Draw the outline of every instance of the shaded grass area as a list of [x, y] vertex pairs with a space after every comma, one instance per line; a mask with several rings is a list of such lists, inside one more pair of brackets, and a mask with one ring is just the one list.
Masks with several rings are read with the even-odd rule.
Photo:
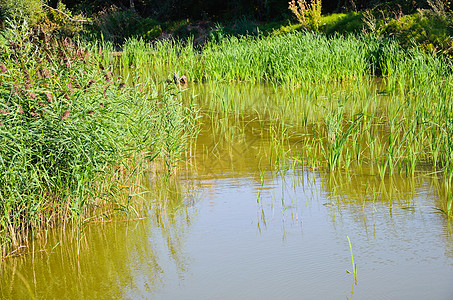
[[185, 147], [185, 142], [195, 125], [195, 113], [189, 108], [183, 107], [178, 92], [170, 86], [161, 88], [146, 82], [127, 87], [123, 78], [114, 75], [111, 68], [99, 61], [99, 53], [93, 54], [93, 48], [67, 39], [59, 40], [45, 33], [33, 31], [25, 24], [11, 24], [11, 28], [2, 32], [0, 42], [0, 246], [3, 257], [10, 251], [25, 246], [38, 232], [51, 226], [72, 222], [81, 226], [91, 218], [112, 216], [116, 213], [131, 213], [131, 199], [144, 192], [138, 184], [140, 176], [150, 165], [152, 161], [159, 160], [164, 172], [169, 172], [181, 157]]

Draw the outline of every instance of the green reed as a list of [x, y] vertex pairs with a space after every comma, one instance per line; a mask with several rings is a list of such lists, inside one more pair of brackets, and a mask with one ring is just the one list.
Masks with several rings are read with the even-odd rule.
[[171, 169], [184, 151], [184, 143], [192, 132], [196, 114], [189, 108], [183, 107], [177, 91], [168, 87], [160, 94], [156, 85], [143, 82], [131, 87], [126, 86], [122, 78], [114, 75], [109, 50], [95, 45], [87, 47], [69, 39], [59, 40], [42, 32], [36, 32], [22, 24], [11, 24], [10, 28], [3, 31], [0, 40], [0, 243], [2, 255], [27, 243], [28, 239], [42, 229], [74, 220], [76, 224], [82, 224], [94, 214], [104, 214], [102, 207], [118, 211], [128, 211], [131, 197], [137, 194], [132, 185], [152, 160], [161, 158], [167, 169]]
[[[350, 251], [352, 264], [353, 268], [353, 272], [352, 272], [355, 278], [356, 274], [357, 276], [357, 265], [355, 264], [353, 254], [351, 242], [349, 236], [346, 236], [346, 237], [348, 240]], [[351, 273], [350, 271], [346, 271], [349, 273]]]
[[[270, 37], [259, 36], [231, 37], [206, 43], [203, 47], [195, 49], [189, 44], [171, 40], [165, 40], [150, 44], [135, 40], [128, 41], [124, 46], [121, 67], [144, 80], [165, 80], [169, 74], [186, 75], [191, 82], [206, 82], [206, 85], [194, 85], [194, 89], [199, 95], [196, 99], [192, 97], [189, 103], [197, 103], [204, 109], [217, 112], [225, 116], [231, 114], [239, 120], [245, 116], [257, 116], [264, 121], [261, 129], [271, 133], [276, 145], [282, 145], [281, 140], [289, 140], [299, 135], [298, 145], [303, 145], [299, 159], [310, 164], [325, 166], [327, 170], [348, 170], [354, 166], [370, 166], [381, 179], [403, 173], [407, 176], [413, 176], [428, 165], [445, 174], [444, 179], [448, 181], [448, 170], [452, 169], [453, 150], [452, 129], [453, 65], [451, 60], [427, 55], [416, 49], [404, 50], [397, 41], [383, 39], [368, 35], [327, 37], [321, 34], [302, 32]], [[234, 137], [234, 132], [229, 123], [223, 123], [224, 128], [229, 132], [230, 139]], [[451, 203], [446, 200], [446, 204], [451, 212]], [[276, 155], [283, 155], [284, 151], [278, 151]]]

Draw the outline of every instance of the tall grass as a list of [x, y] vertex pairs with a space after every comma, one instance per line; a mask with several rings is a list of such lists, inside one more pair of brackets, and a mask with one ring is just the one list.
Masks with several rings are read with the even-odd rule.
[[[202, 104], [208, 109], [241, 115], [245, 112], [258, 114], [277, 126], [304, 126], [303, 132], [313, 137], [300, 139], [307, 146], [301, 155], [305, 160], [324, 165], [330, 170], [349, 170], [351, 166], [369, 164], [381, 178], [398, 174], [413, 176], [422, 168], [431, 167], [434, 171], [444, 173], [445, 187], [451, 186], [451, 179], [453, 152], [452, 132], [453, 62], [445, 58], [427, 55], [416, 48], [407, 50], [402, 47], [394, 40], [381, 38], [371, 35], [327, 37], [321, 34], [305, 32], [295, 32], [290, 34], [270, 37], [259, 36], [231, 37], [209, 42], [199, 49], [194, 49], [190, 44], [166, 40], [150, 44], [135, 40], [128, 41], [124, 47], [122, 67], [134, 71], [135, 75], [150, 79], [150, 71], [161, 80], [171, 72], [188, 77], [190, 81], [208, 82], [214, 93]], [[228, 86], [234, 82], [260, 83], [274, 93], [269, 98], [251, 101], [249, 95], [236, 97]], [[446, 200], [443, 209], [449, 215], [452, 211], [452, 200]], [[452, 192], [441, 192], [448, 199], [452, 199]]]
[[9, 250], [25, 245], [31, 237], [42, 229], [69, 221], [83, 222], [92, 215], [93, 210], [108, 204], [112, 210], [124, 210], [132, 196], [132, 189], [127, 188], [124, 203], [119, 196], [121, 188], [120, 183], [127, 186], [146, 169], [147, 165], [156, 158], [162, 158], [167, 169], [171, 169], [184, 151], [184, 142], [194, 125], [194, 114], [183, 106], [175, 89], [167, 88], [159, 94], [157, 86], [144, 82], [128, 88], [122, 78], [114, 75], [110, 66], [100, 59], [100, 53], [94, 53], [88, 48], [68, 39], [58, 40], [42, 32], [34, 32], [24, 24], [12, 24], [0, 37], [0, 237], [0, 247], [4, 256]]
[[320, 35], [304, 32], [295, 33], [271, 38], [255, 37], [232, 37], [223, 39], [218, 42], [211, 41], [198, 51], [194, 50], [190, 42], [184, 44], [176, 41], [168, 40], [158, 41], [153, 44], [134, 39], [130, 40], [124, 45], [122, 58], [123, 66], [138, 66], [161, 70], [173, 70], [186, 75], [193, 81], [239, 81], [289, 83], [303, 84], [316, 80], [346, 79], [360, 77], [370, 72], [371, 68], [368, 58], [373, 47], [379, 41], [366, 37], [346, 37], [338, 36], [332, 40]]

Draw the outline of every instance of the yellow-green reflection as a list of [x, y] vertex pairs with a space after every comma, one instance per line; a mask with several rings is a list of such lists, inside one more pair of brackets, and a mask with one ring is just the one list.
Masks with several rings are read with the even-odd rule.
[[[225, 100], [245, 106], [232, 109], [209, 108], [203, 102], [202, 97], [218, 97], [210, 92], [200, 95], [200, 107], [205, 110], [200, 135], [186, 151], [187, 160], [181, 161], [172, 178], [167, 178], [166, 168], [155, 166], [145, 174], [142, 182], [134, 182], [135, 193], [144, 192], [141, 206], [134, 204], [111, 222], [93, 222], [79, 229], [50, 232], [44, 242], [36, 241], [33, 253], [2, 261], [1, 294], [3, 298], [88, 298], [157, 298], [176, 299], [169, 289], [182, 288], [178, 298], [197, 296], [197, 292], [183, 293], [192, 286], [214, 294], [219, 285], [208, 285], [210, 277], [223, 276], [224, 269], [209, 266], [232, 256], [233, 260], [219, 265], [237, 270], [222, 282], [227, 286], [231, 278], [246, 274], [251, 280], [241, 292], [246, 293], [248, 286], [262, 280], [262, 290], [270, 296], [273, 276], [263, 279], [261, 269], [269, 266], [277, 274], [284, 274], [289, 265], [297, 265], [299, 269], [287, 273], [300, 275], [294, 285], [298, 287], [306, 282], [320, 293], [313, 298], [332, 298], [337, 287], [327, 283], [324, 278], [315, 284], [309, 280], [319, 273], [329, 276], [328, 282], [342, 282], [343, 277], [331, 275], [350, 267], [349, 247], [342, 244], [346, 232], [353, 242], [358, 264], [358, 283], [351, 292], [350, 277], [344, 287], [347, 295], [361, 297], [361, 286], [383, 263], [365, 255], [369, 249], [408, 247], [419, 248], [416, 231], [435, 226], [438, 236], [432, 237], [437, 249], [423, 248], [428, 253], [443, 251], [441, 259], [452, 258], [451, 225], [437, 210], [443, 202], [444, 181], [432, 170], [419, 166], [414, 176], [405, 173], [381, 176], [375, 164], [354, 162], [349, 166], [327, 171], [324, 151], [329, 132], [321, 123], [305, 127], [304, 122], [297, 123], [297, 113], [287, 110], [289, 118], [270, 113], [275, 90], [271, 87], [254, 89], [246, 87], [231, 87], [231, 94]], [[384, 140], [388, 131], [380, 129], [367, 135], [361, 147], [351, 139], [345, 149], [369, 159], [374, 151], [362, 149], [370, 146], [370, 141]], [[329, 260], [334, 256], [326, 252], [330, 248], [344, 257], [344, 264]], [[274, 254], [288, 249], [283, 246], [294, 242], [296, 246], [286, 254], [292, 261]], [[407, 257], [386, 253], [383, 258], [404, 261]], [[240, 263], [262, 258], [255, 268]], [[219, 211], [215, 218], [209, 219], [216, 207]], [[183, 285], [193, 277], [197, 278], [187, 287]], [[224, 291], [226, 300], [236, 298]], [[265, 100], [242, 102], [255, 97]], [[415, 249], [408, 256], [418, 258]], [[328, 297], [324, 297], [324, 290], [332, 290]], [[244, 255], [249, 247], [253, 255]], [[261, 256], [270, 248], [271, 255]], [[283, 277], [285, 282], [293, 280], [289, 277]], [[238, 222], [245, 228], [236, 229]], [[297, 287], [290, 294], [297, 295]], [[381, 236], [394, 236], [387, 240]], [[233, 265], [236, 257], [239, 265]]]
[[[153, 182], [159, 192], [157, 201], [148, 200], [146, 207], [151, 207], [147, 217], [129, 217], [123, 213], [112, 220], [91, 222], [81, 228], [59, 228], [48, 233], [46, 237], [35, 241], [29, 253], [16, 257], [9, 258], [1, 263], [1, 283], [0, 294], [2, 299], [23, 299], [27, 298], [48, 299], [101, 299], [128, 298], [150, 293], [162, 287], [170, 269], [175, 269], [177, 274], [183, 274], [186, 270], [188, 262], [182, 251], [183, 243], [186, 233], [191, 224], [194, 214], [183, 201], [182, 195], [184, 187], [165, 176], [157, 176]], [[164, 258], [168, 252], [168, 260]]]

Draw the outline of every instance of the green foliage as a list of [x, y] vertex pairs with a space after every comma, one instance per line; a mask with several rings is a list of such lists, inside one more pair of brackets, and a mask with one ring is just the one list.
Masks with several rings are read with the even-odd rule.
[[411, 15], [407, 15], [397, 19], [385, 20], [381, 27], [377, 30], [380, 35], [395, 37], [404, 47], [410, 47], [415, 44], [420, 46], [426, 53], [441, 53], [451, 55], [453, 54], [453, 22], [451, 16], [442, 16], [429, 14], [429, 12], [420, 11], [419, 13]]
[[54, 9], [46, 5], [42, 7], [44, 11], [40, 16], [40, 18], [35, 26], [41, 31], [61, 37], [72, 37], [81, 33], [84, 29], [83, 25], [89, 22], [81, 16], [83, 15], [74, 15], [60, 0], [57, 5], [57, 9]]
[[320, 23], [319, 30], [322, 32], [326, 32], [328, 28], [332, 28], [331, 27], [342, 19], [348, 16], [346, 15], [348, 14], [340, 13], [334, 13], [336, 14], [331, 14], [322, 16]]
[[39, 18], [41, 12], [42, 14], [42, 4], [41, 0], [2, 0], [0, 3], [0, 26], [4, 28], [5, 22], [8, 19], [26, 20], [33, 25]]
[[327, 35], [331, 35], [335, 33], [345, 34], [356, 33], [361, 33], [364, 28], [364, 23], [362, 19], [362, 13], [351, 12], [346, 15], [338, 15], [339, 19], [335, 22], [334, 22], [329, 26], [324, 27], [325, 32]]
[[162, 34], [162, 23], [150, 18], [143, 18], [134, 10], [128, 9], [124, 10], [117, 7], [113, 7], [100, 12], [94, 19], [92, 30], [96, 35], [102, 35], [104, 40], [113, 42], [115, 44], [122, 44], [127, 39], [133, 37], [140, 37], [146, 40], [152, 40], [158, 37]]
[[114, 75], [102, 55], [106, 47], [82, 46], [67, 39], [57, 39], [48, 33], [32, 31], [28, 26], [11, 23], [0, 42], [0, 246], [4, 252], [8, 246], [17, 246], [27, 238], [27, 232], [32, 232], [61, 221], [76, 219], [82, 221], [90, 215], [92, 207], [110, 203], [115, 210], [125, 206], [117, 196], [118, 183], [134, 176], [140, 175], [147, 163], [158, 157], [162, 157], [168, 169], [172, 167], [184, 148], [183, 139], [191, 124], [187, 116], [188, 110], [183, 108], [174, 90], [167, 89], [158, 96], [155, 85], [126, 87], [124, 80]]

